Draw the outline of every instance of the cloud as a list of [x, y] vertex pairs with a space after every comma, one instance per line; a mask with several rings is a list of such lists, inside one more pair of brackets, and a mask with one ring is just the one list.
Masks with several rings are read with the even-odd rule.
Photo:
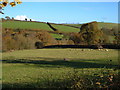
[[14, 18], [17, 20], [23, 20], [27, 19], [29, 21], [31, 19], [32, 21], [36, 21], [35, 20], [27, 17], [26, 15], [18, 15]]
[[30, 19], [25, 15], [17, 15], [15, 18], [15, 19], [20, 20], [25, 20], [25, 18]]

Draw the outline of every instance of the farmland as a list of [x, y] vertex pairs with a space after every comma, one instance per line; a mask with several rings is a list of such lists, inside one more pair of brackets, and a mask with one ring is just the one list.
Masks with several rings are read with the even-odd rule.
[[[100, 51], [98, 50], [84, 49], [84, 51], [81, 49], [73, 49], [68, 48], [64, 49], [50, 49], [24, 50], [9, 52], [7, 52], [3, 53], [3, 79], [2, 77], [3, 83], [3, 87], [14, 88], [21, 88], [25, 87], [34, 88], [49, 88], [66, 87], [70, 88], [72, 86], [67, 85], [65, 80], [68, 78], [69, 81], [72, 73], [73, 74], [77, 71], [79, 76], [87, 77], [85, 76], [91, 77], [95, 75], [93, 74], [103, 75], [103, 72], [115, 74], [119, 73], [118, 72], [118, 70], [113, 70], [118, 64], [118, 50], [115, 50], [109, 49], [109, 51], [102, 50]], [[90, 87], [95, 87], [94, 85], [90, 85]], [[66, 57], [67, 61], [64, 60]], [[66, 85], [68, 86], [64, 86], [64, 84]], [[64, 83], [59, 83], [62, 82]]]
[[[22, 29], [37, 29], [50, 31], [53, 29], [49, 28], [49, 26], [44, 22], [31, 22], [27, 21], [29, 22], [23, 21], [6, 21], [2, 23], [2, 27], [5, 28], [19, 29], [17, 28]], [[78, 32], [81, 30], [78, 28], [70, 27], [70, 26], [74, 26], [80, 27], [82, 25], [80, 24], [50, 24], [52, 25], [58, 29], [58, 30], [66, 32]], [[98, 23], [99, 27], [112, 28], [116, 27], [119, 25], [115, 23], [106, 23], [100, 22]], [[69, 26], [66, 25], [71, 25]]]
[[[74, 88], [78, 89], [78, 88], [82, 90], [84, 88], [104, 88], [115, 87], [115, 85], [117, 85], [115, 80], [117, 75], [119, 71], [118, 66], [119, 66], [118, 59], [118, 49], [104, 49], [100, 50], [96, 49], [80, 48], [67, 48], [63, 49], [63, 48], [42, 49], [28, 48], [26, 50], [28, 44], [28, 40], [30, 45], [31, 40], [36, 40], [31, 37], [35, 35], [34, 33], [30, 34], [30, 39], [27, 39], [27, 33], [22, 35], [25, 35], [26, 35], [26, 37], [24, 36], [23, 37], [18, 34], [16, 34], [16, 38], [15, 36], [11, 37], [15, 32], [14, 30], [18, 29], [31, 30], [34, 32], [37, 32], [33, 30], [42, 30], [47, 32], [45, 37], [45, 41], [46, 40], [50, 39], [50, 37], [46, 38], [49, 34], [49, 32], [51, 36], [60, 40], [64, 37], [66, 38], [66, 33], [74, 32], [79, 32], [81, 28], [76, 28], [74, 27], [79, 27], [82, 25], [80, 24], [54, 24], [52, 23], [50, 24], [58, 30], [65, 33], [65, 34], [61, 35], [63, 34], [50, 33], [50, 30], [54, 32], [47, 24], [43, 22], [17, 21], [11, 21], [7, 20], [9, 21], [4, 21], [2, 24], [3, 28], [9, 28], [13, 30], [11, 34], [5, 34], [4, 36], [11, 36], [10, 37], [5, 38], [5, 40], [9, 39], [8, 40], [7, 44], [9, 49], [10, 45], [13, 48], [2, 53], [2, 64], [3, 70], [2, 74], [3, 74], [2, 80], [3, 84], [3, 88]], [[98, 24], [100, 29], [101, 27], [112, 28], [117, 27], [117, 24], [109, 23], [105, 23], [99, 22]], [[18, 49], [14, 49], [13, 43], [15, 44], [14, 45], [20, 42], [21, 39], [21, 43], [20, 46], [24, 46], [25, 48], [19, 49], [19, 47], [15, 47]], [[106, 35], [111, 39], [111, 44], [115, 37], [108, 33], [110, 31], [105, 31]], [[14, 38], [14, 40], [19, 40], [19, 42], [13, 41], [11, 44], [10, 41]], [[110, 80], [110, 76], [114, 77], [112, 82]], [[24, 43], [23, 44], [23, 39], [25, 39]], [[40, 34], [44, 36], [46, 34]], [[111, 82], [112, 84], [114, 86], [111, 86]]]
[[[33, 30], [37, 30], [40, 31], [38, 30], [52, 31], [52, 29], [44, 22], [34, 22], [26, 21], [28, 22], [24, 21], [5, 21], [2, 23], [2, 27], [4, 28], [19, 29], [27, 29], [28, 30], [29, 29], [35, 31]], [[51, 25], [60, 31], [65, 32], [79, 32], [80, 30], [80, 28], [81, 24], [55, 24], [51, 23]], [[106, 28], [110, 29], [113, 28], [117, 28], [118, 26], [118, 24], [114, 23], [108, 23], [98, 22], [99, 29], [100, 28]], [[55, 38], [63, 38], [58, 34], [53, 34], [49, 33]], [[111, 35], [110, 34], [110, 38], [112, 41], [114, 37]], [[109, 35], [108, 31], [105, 31], [105, 33]], [[77, 27], [79, 28], [74, 28], [74, 26]], [[111, 40], [110, 42], [112, 42]]]
[[[51, 31], [53, 30], [50, 28], [49, 27], [46, 23], [40, 22], [32, 22], [18, 21], [6, 21], [2, 23], [4, 29], [5, 28], [19, 29], [17, 28], [22, 29], [37, 29]], [[77, 32], [80, 30], [78, 29], [66, 26], [61, 25], [57, 25], [53, 24], [53, 26], [54, 26], [59, 30], [67, 32]]]

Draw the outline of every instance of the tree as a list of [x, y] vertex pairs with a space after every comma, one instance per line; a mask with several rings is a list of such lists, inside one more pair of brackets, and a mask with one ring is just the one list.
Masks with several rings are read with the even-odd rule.
[[40, 41], [45, 45], [52, 45], [56, 43], [56, 40], [50, 35], [51, 34], [46, 31], [40, 31], [42, 32], [38, 32], [36, 35], [36, 38], [40, 40], [38, 41]]
[[2, 9], [8, 5], [10, 5], [12, 7], [17, 6], [15, 5], [23, 3], [19, 0], [14, 0], [13, 2], [9, 2], [9, 0], [0, 0], [0, 13], [3, 14], [4, 14], [3, 11], [5, 9]]
[[25, 18], [25, 21], [27, 21], [27, 18]]
[[8, 20], [10, 20], [10, 17], [8, 16], [4, 17]]
[[80, 32], [79, 32], [84, 40], [86, 44], [90, 45], [94, 44], [98, 44], [101, 43], [102, 40], [101, 40], [103, 33], [100, 29], [99, 31], [98, 24], [95, 20], [94, 22], [87, 23], [82, 25], [80, 29]]
[[71, 32], [70, 37], [69, 39], [73, 41], [75, 45], [82, 44], [84, 43], [82, 42], [84, 42], [82, 37], [80, 33], [72, 33]]

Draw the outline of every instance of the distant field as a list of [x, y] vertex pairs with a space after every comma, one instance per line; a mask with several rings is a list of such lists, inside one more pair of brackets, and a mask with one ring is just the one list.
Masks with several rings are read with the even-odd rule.
[[[69, 73], [73, 73], [74, 69], [77, 69], [80, 75], [85, 77], [87, 75], [92, 75], [95, 73], [102, 74], [100, 73], [109, 69], [111, 73], [117, 73], [117, 71], [113, 71], [111, 68], [115, 67], [115, 65], [118, 65], [118, 52], [119, 51], [110, 49], [108, 52], [103, 50], [103, 51], [94, 50], [90, 51], [89, 50], [91, 49], [84, 49], [84, 51], [81, 50], [83, 49], [72, 49], [68, 48], [70, 49], [49, 49], [31, 50], [23, 50], [11, 52], [7, 52], [3, 53], [3, 74], [3, 79], [2, 77], [3, 83], [3, 87], [14, 87], [18, 88], [19, 87], [34, 87], [38, 88], [39, 87], [47, 87], [48, 84], [47, 84], [46, 80], [49, 80], [49, 82], [56, 82], [60, 80], [60, 81], [64, 81], [64, 79], [68, 78], [69, 74]], [[64, 59], [65, 58], [69, 61], [64, 61]], [[59, 86], [61, 84], [55, 84]], [[105, 68], [108, 67], [108, 69]], [[112, 60], [111, 62], [109, 61]]]
[[[19, 21], [6, 21], [2, 23], [3, 28], [8, 28], [19, 29], [17, 28], [22, 29], [39, 29], [43, 30], [52, 31], [51, 27], [50, 29], [49, 26], [45, 23], [32, 22], [28, 22], [22, 21], [23, 22]], [[58, 25], [53, 25], [55, 28], [61, 31], [68, 32], [79, 32], [79, 29], [73, 28], [68, 26]]]
[[28, 20], [28, 22], [22, 21], [6, 21], [2, 23], [3, 28], [6, 28], [19, 29], [17, 28], [22, 29], [36, 29], [47, 30], [51, 31], [51, 30], [47, 24], [45, 23], [29, 22]]
[[61, 25], [57, 25], [53, 24], [52, 26], [53, 26], [59, 30], [61, 31], [68, 32], [79, 32], [81, 30], [79, 28], [75, 28], [67, 26]]
[[100, 28], [102, 27], [111, 28], [118, 27], [118, 24], [114, 23], [107, 23], [99, 22], [98, 24]]
[[52, 34], [51, 33], [52, 37], [59, 39], [61, 39], [63, 36], [64, 35]]
[[[22, 21], [6, 21], [2, 23], [3, 28], [11, 28], [15, 29], [19, 28], [24, 29], [39, 29], [51, 31], [53, 29], [49, 28], [49, 27], [46, 23], [40, 22], [31, 22], [27, 21], [29, 22], [24, 21], [20, 22]], [[76, 28], [68, 26], [54, 24], [50, 24], [52, 25], [57, 29], [61, 31], [68, 32], [79, 32], [80, 31], [79, 28]], [[100, 28], [102, 27], [111, 28], [116, 27], [119, 25], [115, 23], [108, 23], [98, 22], [98, 24]], [[82, 24], [66, 24], [64, 25], [68, 25], [80, 27]]]
[[[110, 29], [109, 28], [119, 27], [118, 26], [118, 24], [116, 23], [110, 23], [102, 22], [98, 22], [99, 28], [103, 28], [102, 27]], [[66, 24], [68, 25], [80, 27], [82, 24]]]

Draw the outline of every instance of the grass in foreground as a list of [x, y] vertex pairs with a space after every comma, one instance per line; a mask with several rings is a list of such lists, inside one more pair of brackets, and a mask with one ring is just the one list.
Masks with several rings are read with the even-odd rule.
[[[57, 87], [64, 88], [66, 87], [71, 88], [77, 88], [81, 89], [86, 86], [85, 83], [90, 87], [108, 87], [110, 83], [108, 79], [106, 78], [109, 78], [109, 75], [115, 76], [118, 72], [118, 70], [114, 70], [115, 68], [118, 64], [117, 59], [118, 55], [118, 51], [110, 49], [108, 52], [103, 50], [103, 51], [94, 50], [90, 51], [88, 50], [90, 49], [86, 49], [83, 51], [80, 49], [42, 49], [38, 50], [25, 50], [10, 52], [3, 53], [3, 79], [2, 77], [3, 83], [3, 87], [20, 88], [25, 88], [23, 87], [32, 88], [59, 88]], [[66, 59], [69, 61], [64, 61], [64, 59]]]

